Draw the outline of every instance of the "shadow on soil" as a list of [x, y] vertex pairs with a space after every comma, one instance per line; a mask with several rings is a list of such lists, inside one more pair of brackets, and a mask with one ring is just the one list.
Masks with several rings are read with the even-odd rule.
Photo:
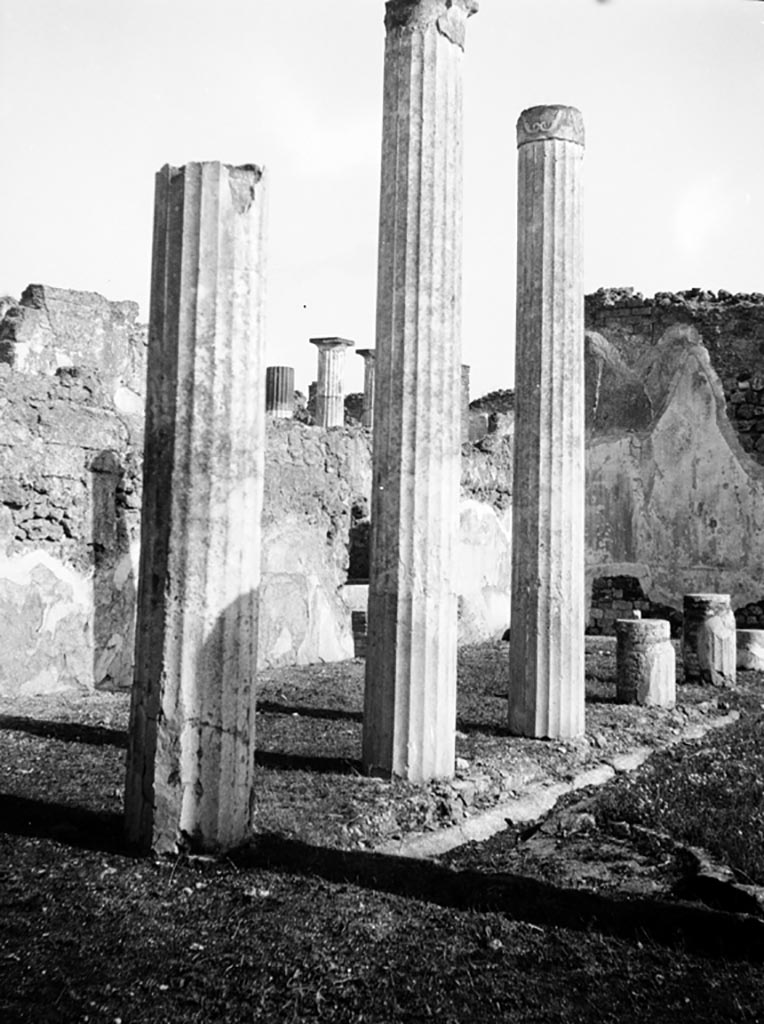
[[339, 758], [281, 753], [256, 750], [255, 757], [255, 762], [257, 766], [269, 769], [291, 771], [304, 771], [324, 774], [363, 775], [361, 761], [349, 758]]
[[76, 806], [47, 802], [9, 795], [0, 794], [0, 833], [51, 840], [82, 849], [111, 853], [129, 854], [123, 836], [123, 818], [119, 813], [97, 812]]
[[514, 919], [538, 925], [604, 933], [628, 940], [647, 940], [705, 956], [764, 961], [764, 920], [711, 910], [706, 908], [641, 899], [616, 898], [585, 891], [562, 888], [549, 883], [517, 875], [453, 869], [430, 861], [380, 854], [322, 848], [272, 835], [262, 835], [232, 856], [237, 865], [319, 877], [329, 881], [355, 884], [367, 888], [462, 910], [503, 912]]
[[296, 715], [301, 717], [328, 720], [344, 720], [362, 722], [363, 718], [363, 712], [338, 709], [314, 708], [295, 705], [289, 705], [267, 700], [257, 702], [256, 710], [260, 713], [270, 713], [288, 716]]
[[[515, 920], [542, 926], [602, 933], [629, 940], [650, 941], [690, 953], [733, 960], [764, 961], [764, 921], [748, 915], [738, 915], [685, 904], [615, 897], [561, 887], [524, 876], [467, 869], [457, 870], [431, 861], [381, 854], [324, 848], [266, 833], [228, 856], [238, 869], [254, 868], [321, 878], [464, 911], [500, 912]], [[81, 849], [132, 856], [123, 838], [122, 815], [0, 794], [0, 832], [50, 840]]]
[[49, 721], [20, 716], [0, 715], [0, 729], [4, 730], [25, 732], [31, 735], [68, 742], [83, 743], [96, 746], [111, 745], [120, 748], [127, 748], [127, 734], [123, 731], [100, 726], [92, 726], [83, 724]]

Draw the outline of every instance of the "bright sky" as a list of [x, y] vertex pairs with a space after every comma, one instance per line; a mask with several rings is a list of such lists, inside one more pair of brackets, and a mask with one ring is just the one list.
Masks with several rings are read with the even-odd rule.
[[[268, 364], [295, 365], [297, 386], [304, 390], [315, 377], [316, 355], [310, 336], [335, 335], [353, 338], [359, 348], [374, 347], [384, 2], [374, 0], [0, 0], [0, 193], [1, 199], [0, 294], [16, 295], [31, 281], [101, 293], [112, 299], [135, 298], [147, 320], [154, 176], [162, 164], [204, 160], [265, 164], [269, 177]], [[522, 108], [543, 103], [565, 103], [582, 109], [587, 133], [585, 168], [586, 291], [607, 285], [631, 285], [646, 293], [696, 287], [764, 292], [764, 2], [744, 0], [481, 0], [481, 10], [469, 23], [465, 64], [465, 217], [463, 361], [472, 365], [472, 396], [513, 383], [516, 169], [515, 122]], [[348, 355], [347, 391], [362, 389], [363, 360]]]

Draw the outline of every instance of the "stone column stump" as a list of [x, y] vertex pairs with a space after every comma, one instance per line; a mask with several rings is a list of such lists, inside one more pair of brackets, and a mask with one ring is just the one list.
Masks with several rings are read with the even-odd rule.
[[683, 623], [682, 650], [684, 665], [685, 681], [720, 686], [734, 685], [736, 678], [736, 624], [729, 595], [707, 593], [685, 595], [683, 603], [684, 618]]
[[676, 699], [676, 664], [675, 653], [670, 636], [670, 623], [666, 620], [618, 619], [615, 623], [617, 642], [616, 662], [617, 668], [616, 698], [619, 703], [623, 703], [667, 707], [673, 707]]
[[584, 330], [582, 202], [581, 173], [584, 149], [584, 129], [580, 111], [567, 106], [542, 106], [523, 111], [517, 123], [518, 159], [518, 204], [515, 423], [513, 486], [512, 590], [509, 701], [509, 729], [512, 734], [530, 737], [571, 738], [584, 733], [584, 634], [585, 630], [584, 495]]
[[756, 629], [737, 629], [736, 642], [737, 647], [736, 666], [740, 669], [764, 671], [764, 630]]
[[259, 168], [210, 162], [163, 168], [156, 177], [139, 580], [134, 677], [128, 747], [125, 816], [127, 841], [139, 850], [166, 853], [225, 850], [244, 841], [250, 835], [254, 774], [255, 681], [264, 455], [264, 180]]

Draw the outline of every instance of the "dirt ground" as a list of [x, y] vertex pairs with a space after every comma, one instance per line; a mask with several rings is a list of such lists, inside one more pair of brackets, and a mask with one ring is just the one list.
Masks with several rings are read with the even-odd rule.
[[694, 739], [711, 720], [759, 708], [758, 679], [724, 693], [680, 686], [678, 707], [670, 711], [618, 706], [614, 700], [614, 644], [600, 637], [587, 643], [587, 737], [570, 744], [515, 739], [506, 735], [505, 644], [480, 645], [460, 653], [456, 780], [420, 788], [363, 777], [359, 766], [363, 665], [359, 662], [266, 672], [259, 683], [256, 832], [250, 847], [229, 858], [135, 859], [122, 848], [121, 820], [128, 699], [124, 694], [33, 698], [0, 705], [0, 1020], [141, 1022], [210, 1021], [751, 1021], [764, 1020], [764, 943], [753, 905], [715, 909], [681, 884], [688, 874], [671, 837], [600, 818], [593, 788], [570, 793], [542, 821], [511, 824], [487, 842], [468, 844], [438, 858], [418, 861], [375, 851], [464, 825], [536, 788], [560, 785], [639, 747], [673, 744], [679, 752], [709, 741]]

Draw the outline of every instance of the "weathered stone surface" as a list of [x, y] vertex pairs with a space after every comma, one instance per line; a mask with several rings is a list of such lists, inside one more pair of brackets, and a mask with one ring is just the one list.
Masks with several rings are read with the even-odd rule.
[[0, 359], [22, 372], [52, 374], [60, 367], [75, 366], [96, 369], [112, 401], [123, 412], [141, 414], [145, 380], [146, 329], [137, 324], [138, 304], [130, 301], [113, 302], [96, 293], [80, 292], [34, 284], [26, 288], [19, 303], [7, 310], [0, 322]]
[[737, 646], [736, 667], [742, 669], [764, 671], [764, 630], [737, 630]]
[[764, 470], [743, 452], [726, 417], [723, 390], [695, 328], [676, 324], [640, 355], [633, 368], [643, 382], [654, 415], [647, 428], [620, 434], [591, 432], [587, 449], [587, 571], [589, 576], [635, 576], [652, 602], [680, 609], [686, 592], [729, 592], [735, 607], [761, 599], [764, 570], [764, 494]]
[[132, 660], [134, 603], [140, 504], [139, 456], [135, 446], [141, 442], [142, 422], [116, 414], [95, 377], [82, 370], [62, 369], [52, 379], [12, 371], [7, 365], [0, 374], [0, 415], [5, 429], [0, 449], [0, 602], [3, 606], [4, 655], [0, 662], [0, 692], [8, 695], [56, 689], [129, 686]]
[[455, 580], [460, 441], [461, 181], [462, 110], [461, 64], [465, 22], [475, 3], [422, 0], [411, 4], [393, 0], [387, 4], [377, 308], [371, 559], [363, 760], [367, 771], [397, 774], [415, 782], [452, 775], [454, 769], [457, 615]]
[[510, 646], [509, 726], [512, 733], [533, 737], [575, 737], [584, 732], [584, 635], [585, 617], [584, 572], [584, 400], [581, 165], [583, 156], [583, 127], [580, 112], [570, 107], [535, 107], [523, 112], [517, 122], [519, 159], [517, 313], [514, 474], [513, 483], [512, 639]]
[[684, 597], [683, 609], [684, 613], [682, 647], [685, 681], [723, 686], [734, 685], [736, 676], [736, 625], [728, 594], [689, 594]]
[[617, 640], [616, 663], [616, 698], [619, 702], [664, 707], [673, 707], [675, 703], [675, 655], [670, 636], [670, 624], [667, 620], [645, 619], [620, 619], [615, 622]]
[[166, 852], [224, 849], [243, 841], [250, 831], [254, 766], [255, 681], [264, 451], [264, 185], [261, 171], [254, 166], [234, 167], [214, 162], [162, 168], [156, 183], [140, 577], [137, 610], [135, 669], [128, 752], [125, 816], [127, 839], [140, 848]]
[[510, 595], [507, 588], [507, 581], [511, 576], [511, 540], [512, 518], [510, 509], [498, 512], [485, 503], [470, 499], [462, 499], [460, 506], [459, 539], [457, 568], [458, 592], [458, 643], [473, 643], [488, 639], [501, 638], [510, 621]]
[[764, 462], [764, 416], [764, 394], [761, 355], [764, 342], [764, 296], [760, 293], [734, 295], [723, 290], [716, 293], [696, 288], [675, 294], [661, 291], [653, 297], [644, 297], [630, 289], [601, 289], [586, 297], [586, 321], [589, 328], [605, 335], [632, 367], [648, 356], [657, 339], [677, 324], [694, 328], [702, 338], [709, 354], [710, 362], [722, 385], [729, 418], [741, 445], [759, 463]]
[[316, 345], [318, 350], [318, 376], [315, 399], [315, 419], [317, 426], [325, 428], [344, 425], [344, 374], [346, 349], [355, 345], [352, 340], [335, 337], [311, 338], [310, 343]]
[[343, 601], [340, 589], [347, 576], [350, 511], [355, 498], [369, 495], [371, 472], [368, 434], [362, 428], [326, 431], [281, 421], [269, 424], [266, 451], [265, 495], [263, 517], [263, 578], [261, 588], [259, 639], [259, 662], [265, 666], [352, 658], [354, 651], [349, 607]]
[[275, 418], [288, 419], [292, 418], [294, 411], [294, 368], [285, 366], [269, 366], [266, 370], [266, 413]]

